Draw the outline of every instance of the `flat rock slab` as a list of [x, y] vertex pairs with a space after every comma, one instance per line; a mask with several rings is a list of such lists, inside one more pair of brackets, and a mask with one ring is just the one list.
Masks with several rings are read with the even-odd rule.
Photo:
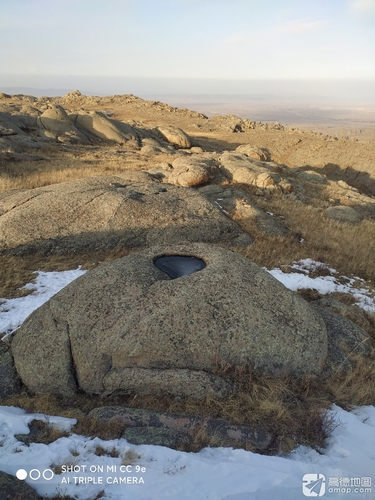
[[[210, 397], [223, 398], [231, 392], [231, 384], [216, 372], [221, 363], [237, 367], [249, 366], [257, 372], [275, 375], [286, 373], [296, 376], [321, 373], [327, 356], [327, 333], [323, 319], [301, 297], [287, 289], [268, 273], [237, 253], [207, 244], [191, 244], [154, 247], [98, 267], [71, 283], [31, 315], [14, 335], [12, 347], [16, 368], [26, 386], [35, 393], [70, 394], [80, 388], [88, 393], [105, 395], [117, 392], [144, 395], [171, 395], [201, 398]], [[173, 279], [154, 264], [155, 260], [166, 255], [192, 256], [202, 260], [207, 266], [191, 274]]]
[[231, 424], [223, 419], [175, 414], [167, 414], [151, 410], [129, 408], [118, 406], [96, 408], [89, 413], [89, 417], [110, 423], [116, 421], [117, 425], [124, 426], [122, 436], [134, 444], [151, 444], [175, 447], [180, 447], [191, 442], [193, 438], [199, 434], [209, 441], [214, 442], [216, 446], [250, 449], [257, 451], [263, 451], [269, 446], [272, 440], [272, 436], [260, 427], [237, 425]]
[[121, 177], [109, 176], [100, 176], [28, 190], [17, 190], [0, 194], [0, 250], [20, 249], [55, 252], [67, 250], [74, 251], [79, 249], [96, 250], [121, 245], [128, 248], [146, 247], [157, 244], [175, 243], [185, 241], [222, 242], [231, 242], [242, 234], [238, 225], [227, 217], [213, 204], [195, 190], [161, 183], [145, 172], [128, 172]]

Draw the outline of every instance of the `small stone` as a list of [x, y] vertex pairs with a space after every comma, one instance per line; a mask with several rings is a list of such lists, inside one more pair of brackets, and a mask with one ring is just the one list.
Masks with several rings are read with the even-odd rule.
[[363, 217], [354, 209], [348, 206], [333, 206], [326, 209], [325, 213], [327, 217], [338, 222], [352, 224], [356, 224], [362, 221]]

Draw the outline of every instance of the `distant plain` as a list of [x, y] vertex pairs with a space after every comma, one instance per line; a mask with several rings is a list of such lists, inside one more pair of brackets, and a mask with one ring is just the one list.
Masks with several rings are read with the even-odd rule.
[[255, 121], [268, 122], [278, 122], [286, 126], [300, 128], [330, 135], [347, 136], [365, 141], [375, 140], [375, 104], [354, 103], [324, 99], [319, 100], [303, 98], [298, 99], [274, 97], [265, 95], [252, 96], [212, 95], [189, 95], [159, 95], [145, 96], [145, 98], [156, 98], [173, 106], [184, 107], [212, 116], [218, 114], [232, 114]]

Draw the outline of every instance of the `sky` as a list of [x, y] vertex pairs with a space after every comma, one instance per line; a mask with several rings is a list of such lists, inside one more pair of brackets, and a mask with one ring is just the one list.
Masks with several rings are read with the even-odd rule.
[[109, 91], [120, 93], [124, 85], [146, 92], [149, 87], [164, 92], [217, 93], [245, 92], [249, 81], [258, 82], [254, 89], [262, 90], [265, 81], [300, 81], [309, 82], [338, 80], [349, 82], [356, 80], [367, 82], [375, 81], [375, 0], [110, 0], [0, 0], [0, 87], [74, 88], [83, 86], [92, 92], [105, 93]]

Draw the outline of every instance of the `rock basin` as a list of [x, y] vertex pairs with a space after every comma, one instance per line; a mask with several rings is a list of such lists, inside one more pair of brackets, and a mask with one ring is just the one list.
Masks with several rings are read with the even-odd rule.
[[206, 267], [206, 265], [203, 260], [192, 256], [172, 255], [164, 255], [155, 259], [154, 264], [161, 270], [169, 275], [173, 279], [192, 274], [201, 270]]
[[[35, 393], [71, 394], [82, 388], [86, 393], [105, 395], [120, 391], [128, 394], [209, 397], [224, 397], [232, 391], [232, 385], [216, 372], [221, 364], [234, 367], [250, 366], [256, 372], [277, 375], [287, 373], [297, 377], [321, 373], [327, 356], [327, 331], [321, 316], [301, 297], [287, 289], [267, 272], [237, 253], [215, 246], [200, 243], [151, 248], [100, 266], [74, 281], [32, 314], [13, 337], [12, 348], [16, 368], [26, 386]], [[157, 259], [166, 256], [200, 259], [207, 266], [196, 272], [173, 279], [154, 264]]]

